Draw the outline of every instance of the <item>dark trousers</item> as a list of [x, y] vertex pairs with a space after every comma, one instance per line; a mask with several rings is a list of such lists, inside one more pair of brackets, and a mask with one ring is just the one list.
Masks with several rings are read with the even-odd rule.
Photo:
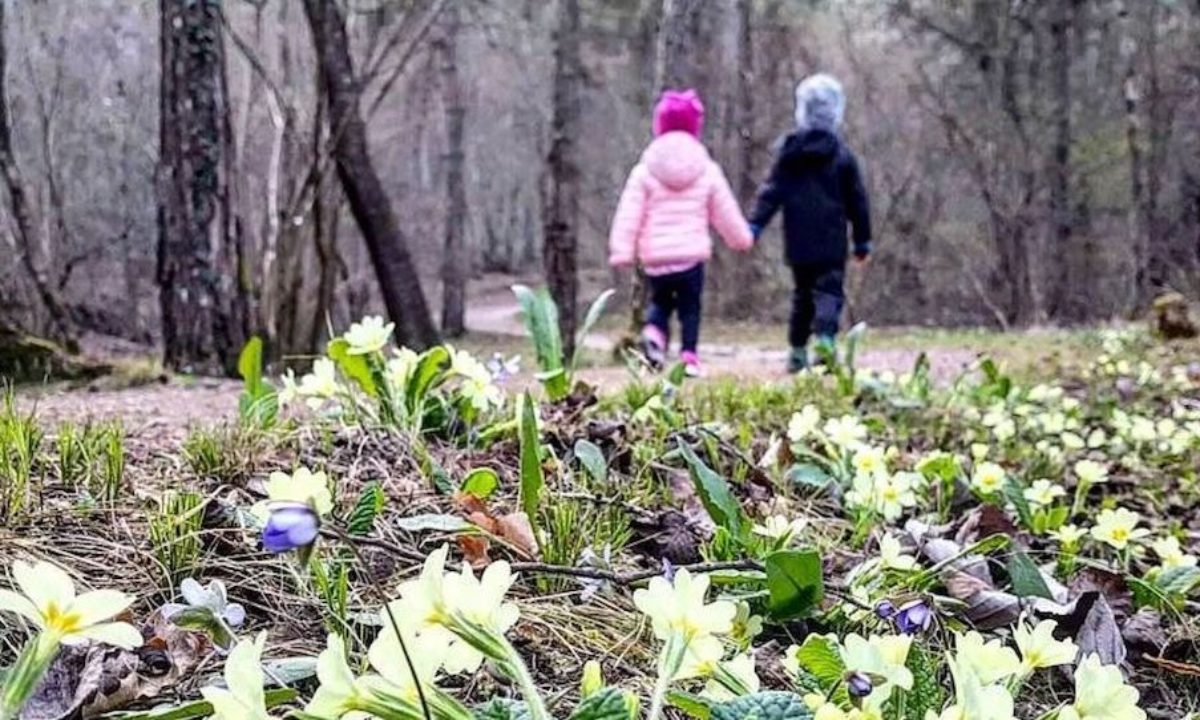
[[647, 312], [647, 323], [659, 329], [668, 341], [670, 336], [670, 318], [673, 313], [678, 313], [682, 336], [682, 350], [695, 352], [698, 344], [701, 316], [701, 299], [704, 283], [704, 264], [699, 264], [692, 268], [681, 272], [658, 276], [647, 276], [650, 303]]
[[789, 342], [792, 348], [804, 348], [812, 334], [832, 337], [836, 335], [845, 296], [844, 291], [845, 265], [840, 263], [835, 265], [825, 264], [804, 265], [798, 264], [791, 266], [794, 279], [794, 286], [789, 327]]

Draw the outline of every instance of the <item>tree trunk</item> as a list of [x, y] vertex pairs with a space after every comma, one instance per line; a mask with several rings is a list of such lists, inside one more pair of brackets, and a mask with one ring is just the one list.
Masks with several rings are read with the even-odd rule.
[[1080, 256], [1079, 249], [1072, 246], [1071, 189], [1070, 167], [1072, 136], [1071, 116], [1072, 100], [1070, 72], [1072, 56], [1070, 42], [1075, 0], [1053, 0], [1049, 30], [1051, 40], [1052, 96], [1052, 146], [1049, 171], [1050, 254], [1051, 266], [1057, 270], [1050, 289], [1050, 311], [1057, 319], [1073, 322], [1084, 320], [1088, 310], [1086, 297], [1081, 297], [1089, 284], [1082, 272], [1091, 259]]
[[442, 332], [451, 337], [461, 336], [465, 331], [465, 300], [467, 276], [467, 262], [465, 242], [465, 229], [467, 209], [464, 176], [464, 130], [465, 114], [457, 62], [459, 35], [461, 31], [460, 12], [457, 3], [450, 3], [444, 11], [444, 30], [437, 43], [441, 57], [442, 96], [445, 114], [447, 150], [446, 157], [446, 218], [444, 230], [444, 252], [442, 272], [443, 291], [442, 306]]
[[395, 323], [398, 342], [416, 349], [422, 349], [438, 342], [438, 335], [431, 318], [418, 274], [399, 224], [371, 159], [366, 128], [358, 106], [361, 88], [353, 73], [344, 21], [336, 0], [303, 0], [329, 102], [331, 134], [339, 179], [373, 264], [388, 314]]
[[559, 309], [559, 321], [565, 353], [569, 356], [574, 352], [574, 338], [577, 319], [577, 297], [578, 291], [577, 258], [580, 194], [580, 171], [578, 139], [580, 135], [582, 63], [580, 49], [580, 0], [558, 0], [554, 57], [555, 63], [551, 144], [547, 159], [547, 184], [543, 191], [544, 267], [549, 290]]
[[235, 274], [241, 261], [230, 199], [231, 132], [224, 69], [224, 53], [219, 0], [161, 0], [161, 94], [158, 223], [158, 276], [163, 327], [164, 363], [171, 369], [203, 373], [235, 373], [238, 354], [246, 338], [246, 318], [241, 305], [244, 290]]
[[67, 311], [61, 303], [47, 274], [39, 268], [35, 254], [35, 223], [33, 207], [21, 170], [16, 160], [13, 148], [12, 127], [7, 90], [7, 55], [5, 2], [0, 0], [0, 167], [9, 196], [11, 213], [14, 220], [18, 254], [23, 267], [49, 317], [49, 328], [53, 339], [65, 344], [69, 350], [74, 350], [73, 334]]

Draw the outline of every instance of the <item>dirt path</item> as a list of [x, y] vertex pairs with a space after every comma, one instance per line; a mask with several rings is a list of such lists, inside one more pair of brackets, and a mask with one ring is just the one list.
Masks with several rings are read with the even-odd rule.
[[[701, 342], [699, 351], [705, 365], [706, 376], [710, 378], [731, 377], [740, 379], [772, 381], [786, 378], [787, 349]], [[507, 286], [487, 289], [467, 311], [466, 324], [469, 331], [523, 337], [526, 333], [519, 316], [519, 306]], [[856, 362], [862, 370], [901, 373], [911, 370], [919, 355], [918, 351], [906, 349], [865, 349], [860, 353]], [[930, 348], [926, 351], [929, 359], [931, 376], [938, 382], [947, 381], [955, 377], [975, 360], [975, 354], [967, 350]], [[629, 377], [623, 368], [602, 367], [584, 370], [583, 376], [602, 387], [623, 383]], [[602, 353], [612, 353], [616, 340], [615, 336], [594, 332], [585, 339], [586, 348]]]
[[[120, 420], [130, 434], [139, 438], [181, 442], [190, 427], [211, 425], [235, 416], [240, 384], [232, 381], [186, 378], [119, 390], [72, 389], [61, 386], [22, 391], [18, 402], [25, 411], [36, 409], [40, 417], [52, 425], [65, 419], [77, 422]], [[729, 378], [752, 381], [773, 382], [785, 380], [786, 350], [748, 345], [702, 343], [700, 348], [708, 379]], [[466, 324], [470, 332], [522, 337], [526, 334], [519, 317], [519, 308], [509, 288], [516, 279], [496, 276], [479, 284], [467, 310]], [[867, 349], [859, 354], [858, 365], [867, 370], [902, 372], [910, 370], [919, 352], [908, 349]], [[928, 353], [934, 379], [946, 382], [974, 360], [974, 354], [967, 350], [929, 348]], [[583, 369], [581, 377], [604, 390], [617, 389], [630, 380], [626, 368], [610, 365]], [[594, 333], [586, 339], [586, 347], [605, 357], [612, 351], [616, 339], [614, 334]], [[524, 373], [533, 373], [528, 354]]]

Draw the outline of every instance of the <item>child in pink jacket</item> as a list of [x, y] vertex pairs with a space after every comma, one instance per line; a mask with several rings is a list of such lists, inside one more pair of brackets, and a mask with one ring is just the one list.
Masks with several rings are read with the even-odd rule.
[[701, 368], [697, 352], [705, 263], [712, 255], [711, 224], [733, 250], [750, 250], [754, 237], [724, 174], [700, 140], [705, 110], [694, 90], [665, 92], [654, 109], [653, 129], [655, 137], [628, 178], [617, 207], [610, 234], [610, 265], [621, 267], [640, 262], [649, 282], [649, 304], [641, 341], [646, 358], [657, 368], [663, 364], [669, 339], [669, 324], [672, 313], [678, 313], [682, 334], [682, 359], [690, 376], [699, 376]]

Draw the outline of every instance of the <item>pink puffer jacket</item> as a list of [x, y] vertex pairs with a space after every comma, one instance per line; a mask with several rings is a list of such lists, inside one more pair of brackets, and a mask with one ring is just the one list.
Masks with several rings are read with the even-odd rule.
[[754, 244], [749, 227], [725, 176], [701, 142], [686, 132], [668, 132], [655, 139], [646, 149], [639, 163], [631, 173], [620, 198], [610, 232], [610, 265], [625, 266], [638, 261], [645, 267], [693, 261], [707, 261], [712, 255], [712, 242], [708, 230], [710, 223], [733, 250], [746, 251]]

